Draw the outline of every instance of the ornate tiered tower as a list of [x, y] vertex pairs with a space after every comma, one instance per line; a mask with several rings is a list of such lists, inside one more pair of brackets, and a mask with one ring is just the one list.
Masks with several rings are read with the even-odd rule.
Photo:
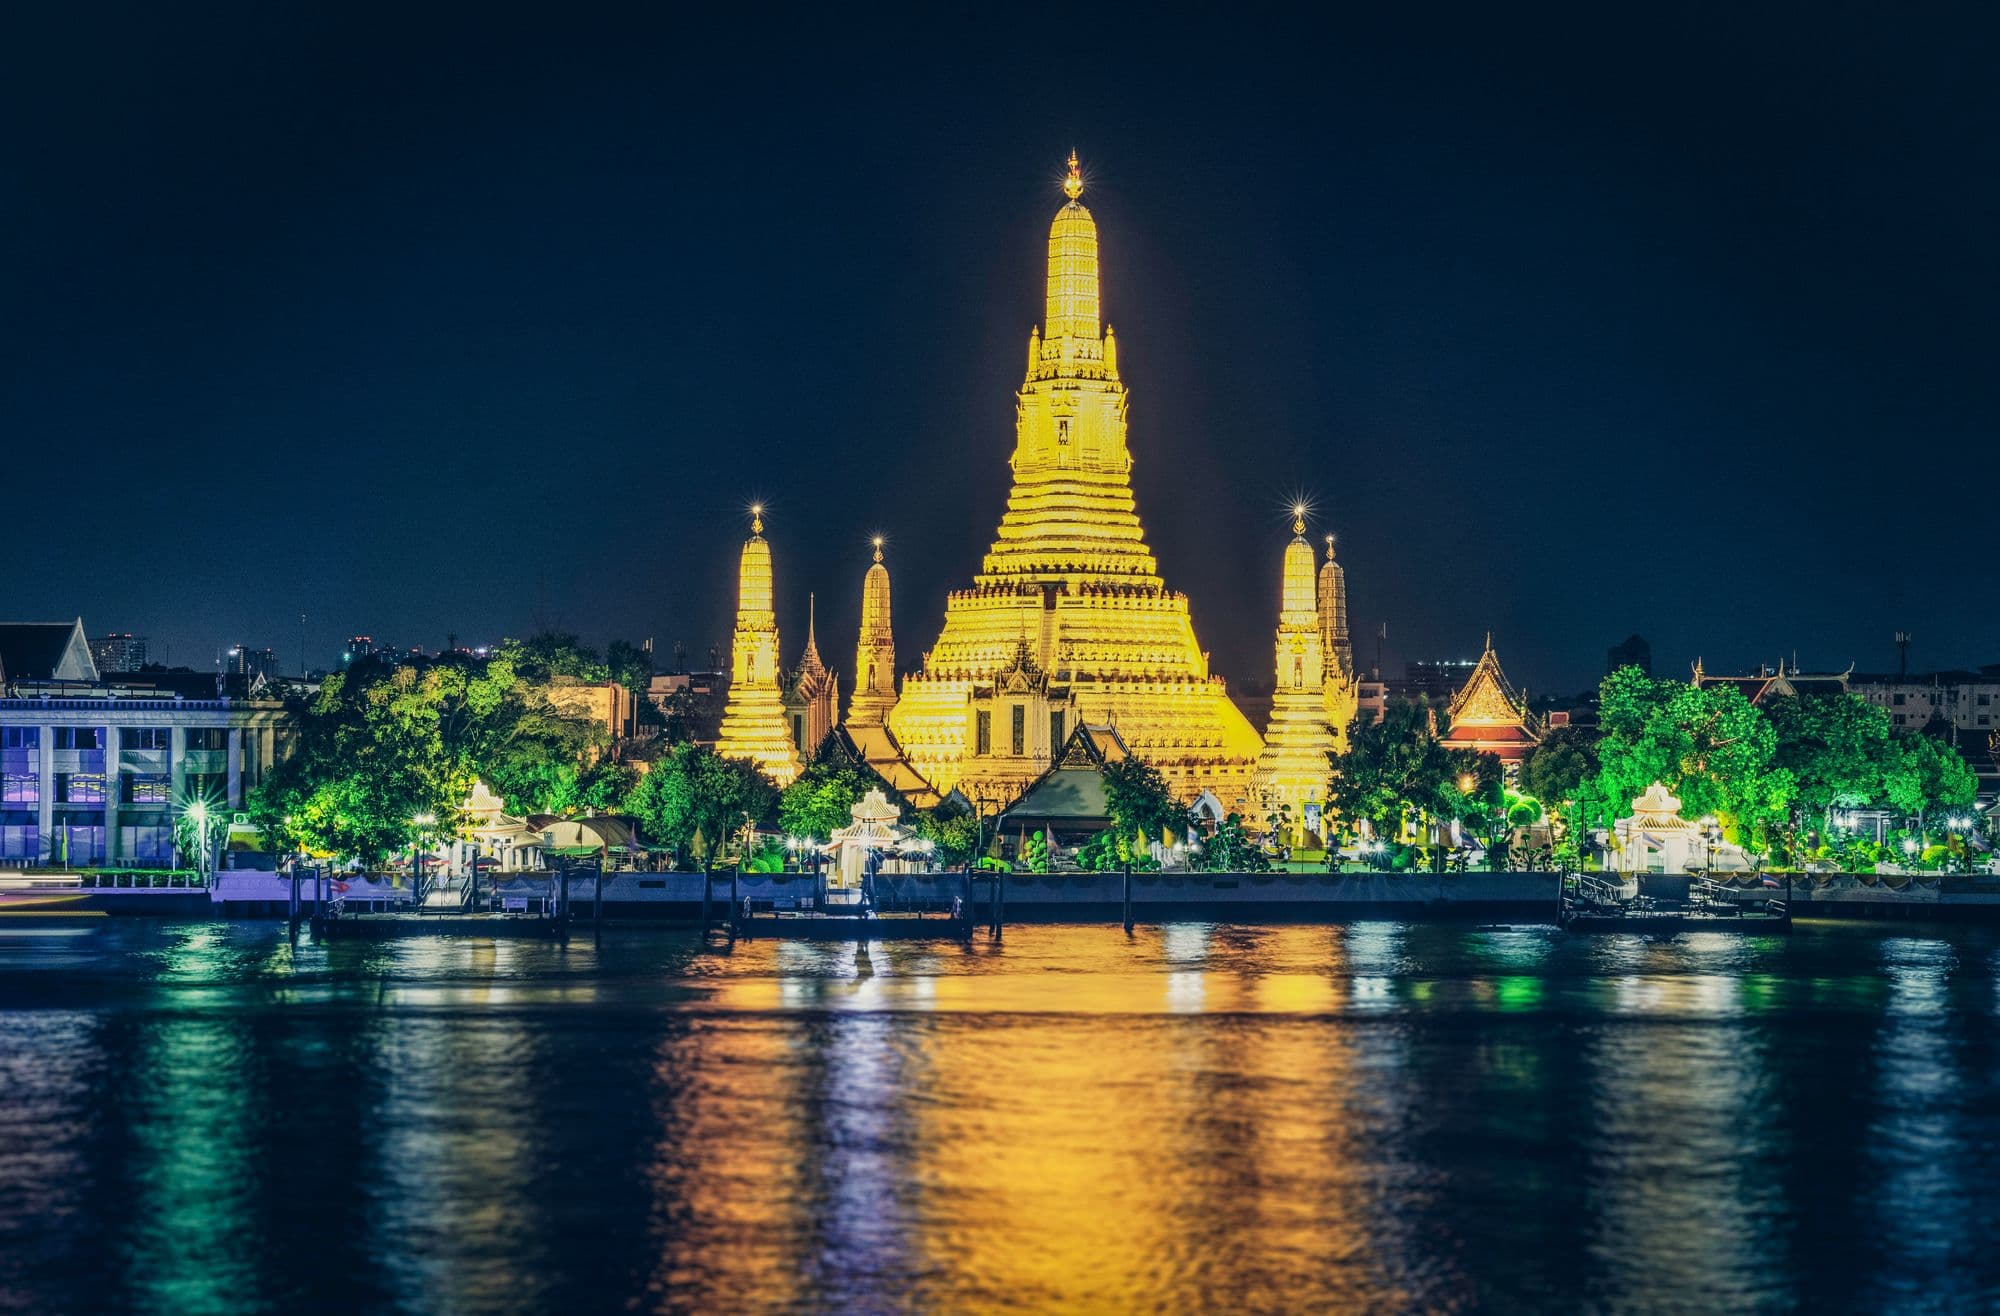
[[1326, 674], [1323, 623], [1325, 598], [1316, 599], [1314, 553], [1304, 538], [1304, 508], [1295, 509], [1294, 536], [1285, 549], [1280, 617], [1276, 635], [1276, 677], [1270, 721], [1256, 769], [1256, 786], [1264, 811], [1273, 812], [1285, 805], [1290, 843], [1301, 844], [1308, 830], [1317, 830], [1332, 767], [1327, 756], [1338, 747], [1326, 715]]
[[751, 761], [780, 787], [795, 779], [801, 767], [785, 717], [778, 676], [779, 636], [773, 608], [773, 572], [770, 548], [762, 536], [761, 507], [753, 507], [753, 533], [742, 548], [739, 576], [739, 608], [731, 646], [732, 678], [716, 751], [725, 757]]
[[944, 629], [918, 674], [907, 677], [889, 724], [913, 766], [942, 791], [957, 786], [977, 802], [1007, 802], [1038, 776], [1078, 722], [1113, 725], [1133, 753], [1157, 767], [1184, 798], [1211, 789], [1227, 807], [1244, 803], [1261, 741], [1214, 676], [1195, 637], [1185, 596], [1165, 590], [1135, 511], [1126, 434], [1126, 391], [1119, 377], [1115, 339], [1100, 323], [1096, 225], [1079, 200], [1084, 183], [1072, 154], [1064, 204], [1053, 219], [1048, 247], [1045, 329], [1030, 333], [1025, 380], [1017, 395], [1013, 483], [999, 531], [971, 588], [949, 595]]
[[891, 621], [890, 577], [883, 560], [882, 539], [873, 539], [874, 562], [865, 573], [860, 628], [856, 652], [854, 682], [846, 723], [850, 726], [883, 726], [896, 703], [895, 674], [895, 650]]
[[1344, 570], [1335, 558], [1335, 536], [1330, 532], [1326, 537], [1326, 560], [1320, 570], [1318, 585], [1318, 612], [1325, 666], [1324, 703], [1325, 716], [1339, 746], [1345, 748], [1347, 730], [1356, 713], [1358, 705], [1358, 675], [1355, 670], [1349, 628]]
[[811, 758], [836, 723], [838, 706], [837, 679], [825, 666], [816, 648], [816, 598], [809, 593], [809, 614], [808, 635], [800, 662], [785, 687], [783, 705], [794, 745], [802, 759]]

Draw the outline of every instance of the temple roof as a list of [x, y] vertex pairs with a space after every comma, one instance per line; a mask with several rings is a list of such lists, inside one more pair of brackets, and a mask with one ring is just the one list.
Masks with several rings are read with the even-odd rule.
[[1514, 726], [1529, 729], [1525, 700], [1508, 682], [1499, 664], [1489, 633], [1484, 651], [1472, 673], [1451, 700], [1448, 709], [1452, 734], [1458, 734], [1461, 727], [1485, 729], [1492, 727]]
[[79, 618], [67, 623], [0, 623], [0, 682], [61, 680], [95, 682], [98, 676]]
[[1071, 733], [1050, 769], [1042, 774], [1002, 816], [1001, 823], [1025, 826], [1035, 822], [1102, 827], [1111, 820], [1102, 769], [1104, 765], [1131, 757], [1114, 726], [1082, 723]]

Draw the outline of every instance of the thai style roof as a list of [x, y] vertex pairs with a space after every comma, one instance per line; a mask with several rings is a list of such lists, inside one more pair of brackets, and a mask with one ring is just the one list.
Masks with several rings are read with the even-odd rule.
[[1853, 673], [1852, 667], [1845, 672], [1802, 674], [1795, 670], [1788, 671], [1782, 659], [1774, 671], [1766, 668], [1752, 675], [1718, 675], [1707, 673], [1698, 657], [1693, 666], [1691, 683], [1697, 687], [1723, 686], [1736, 688], [1753, 705], [1772, 698], [1793, 695], [1827, 696], [1847, 693]]
[[1492, 753], [1507, 761], [1518, 761], [1542, 739], [1543, 726], [1527, 709], [1525, 699], [1508, 681], [1501, 668], [1489, 632], [1484, 651], [1469, 677], [1452, 698], [1448, 707], [1449, 727], [1441, 742], [1448, 746]]
[[57, 680], [95, 682], [99, 677], [79, 618], [71, 622], [31, 623], [0, 623], [0, 682]]
[[1102, 767], [1129, 758], [1131, 754], [1113, 726], [1082, 724], [1071, 733], [1051, 767], [1002, 815], [1002, 825], [1028, 826], [1038, 822], [1075, 827], [1102, 828], [1110, 819]]
[[867, 767], [893, 789], [914, 809], [934, 809], [941, 801], [939, 794], [923, 776], [910, 765], [890, 730], [883, 724], [859, 725], [847, 723], [834, 727], [821, 747], [820, 752], [831, 750], [850, 762]]

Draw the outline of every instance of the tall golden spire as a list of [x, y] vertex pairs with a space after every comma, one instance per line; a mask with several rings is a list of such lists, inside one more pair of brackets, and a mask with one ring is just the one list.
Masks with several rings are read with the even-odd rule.
[[1293, 536], [1284, 550], [1279, 624], [1275, 636], [1275, 683], [1271, 713], [1253, 781], [1269, 813], [1284, 805], [1290, 822], [1287, 844], [1303, 844], [1310, 819], [1316, 831], [1330, 773], [1329, 754], [1338, 747], [1324, 707], [1324, 653], [1321, 641], [1313, 550], [1304, 537], [1306, 508], [1301, 504], [1293, 508]]
[[895, 648], [891, 622], [890, 574], [883, 562], [882, 537], [872, 539], [873, 563], [865, 573], [860, 627], [856, 651], [854, 685], [847, 718], [848, 723], [859, 727], [884, 724], [895, 704]]
[[779, 786], [788, 784], [800, 771], [795, 747], [786, 726], [778, 680], [779, 634], [775, 620], [773, 570], [769, 545], [762, 537], [761, 505], [752, 506], [752, 536], [744, 543], [739, 564], [739, 604], [731, 651], [731, 683], [717, 747], [721, 756], [750, 761]]
[[1072, 151], [1069, 176], [1063, 184], [1068, 200], [1052, 221], [1049, 243], [1043, 358], [1053, 355], [1066, 366], [1071, 360], [1101, 359], [1099, 340], [1099, 285], [1097, 229], [1091, 213], [1078, 201], [1084, 185]]
[[1114, 725], [1132, 753], [1156, 766], [1185, 800], [1208, 788], [1229, 808], [1243, 804], [1261, 741], [1209, 667], [1190, 620], [1187, 599], [1166, 589], [1144, 535], [1131, 486], [1125, 390], [1108, 330], [1101, 329], [1097, 225], [1081, 201], [1082, 169], [1074, 160], [1049, 231], [1045, 323], [1028, 343], [1028, 369], [1016, 396], [1012, 484], [998, 530], [970, 588], [949, 595], [943, 632], [923, 656], [922, 671], [907, 676], [888, 726], [913, 768], [941, 792], [962, 786], [969, 798], [1010, 799], [1046, 768], [1068, 732], [1080, 724]]
[[1329, 532], [1325, 537], [1326, 559], [1320, 570], [1318, 603], [1323, 647], [1329, 675], [1349, 676], [1353, 669], [1352, 647], [1349, 632], [1344, 570], [1335, 558], [1336, 536]]

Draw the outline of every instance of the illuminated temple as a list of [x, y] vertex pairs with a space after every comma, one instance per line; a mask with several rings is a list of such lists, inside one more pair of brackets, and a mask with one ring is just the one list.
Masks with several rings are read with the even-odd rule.
[[949, 595], [943, 631], [902, 687], [887, 726], [911, 767], [940, 792], [956, 788], [977, 804], [1009, 802], [1042, 773], [1078, 723], [1111, 725], [1131, 751], [1156, 767], [1185, 799], [1207, 789], [1229, 807], [1246, 801], [1262, 740], [1230, 699], [1195, 638], [1186, 597], [1165, 588], [1136, 514], [1126, 429], [1127, 392], [1119, 376], [1115, 336], [1100, 324], [1097, 231], [1091, 212], [1080, 204], [1083, 181], [1072, 154], [1064, 204], [1054, 217], [1049, 235], [1045, 323], [1028, 341], [1025, 379], [1017, 395], [1012, 487], [999, 530], [971, 587]]
[[[1280, 826], [1296, 845], [1318, 830], [1331, 770], [1329, 755], [1344, 744], [1345, 720], [1335, 720], [1330, 711], [1343, 685], [1328, 658], [1331, 618], [1336, 608], [1344, 637], [1344, 597], [1337, 593], [1329, 600], [1317, 589], [1326, 576], [1316, 573], [1313, 550], [1304, 537], [1304, 507], [1295, 509], [1293, 536], [1284, 553], [1279, 621], [1275, 639], [1274, 692], [1269, 722], [1254, 778], [1262, 813], [1280, 814], [1288, 821]], [[1339, 571], [1329, 556], [1328, 568]]]
[[744, 544], [739, 563], [739, 602], [731, 649], [731, 682], [716, 749], [723, 757], [750, 761], [780, 786], [790, 783], [801, 771], [792, 728], [788, 722], [779, 680], [779, 636], [775, 618], [773, 568], [769, 545], [763, 537], [762, 508], [753, 508], [752, 536]]

